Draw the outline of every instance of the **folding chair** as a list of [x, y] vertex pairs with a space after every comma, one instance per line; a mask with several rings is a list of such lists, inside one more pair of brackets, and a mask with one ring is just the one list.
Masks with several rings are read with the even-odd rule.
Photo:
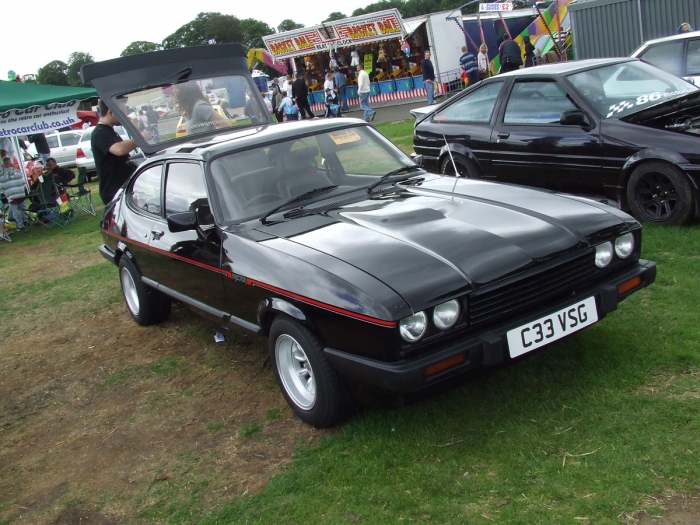
[[92, 201], [91, 190], [85, 187], [87, 180], [87, 171], [83, 168], [79, 168], [78, 173], [78, 178], [76, 184], [67, 184], [62, 186], [68, 190], [68, 196], [71, 202], [74, 203], [75, 207], [95, 217], [96, 213]]
[[5, 226], [9, 208], [9, 204], [6, 204], [6, 200], [3, 196], [0, 202], [0, 240], [4, 240], [8, 242], [13, 242], [8, 231]]
[[[65, 218], [60, 206], [61, 203], [57, 189], [52, 177], [49, 173], [45, 173], [40, 179], [37, 179], [37, 187], [27, 197], [32, 201], [27, 210], [33, 223], [42, 224], [50, 229], [55, 225], [63, 227], [69, 222]], [[31, 213], [36, 214], [36, 217], [32, 217]]]

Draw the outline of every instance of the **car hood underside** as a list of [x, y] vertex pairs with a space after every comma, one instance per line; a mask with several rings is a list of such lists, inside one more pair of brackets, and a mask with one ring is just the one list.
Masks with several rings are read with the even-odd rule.
[[392, 193], [385, 193], [336, 207], [264, 227], [265, 232], [314, 249], [345, 262], [373, 276], [392, 288], [414, 309], [496, 281], [533, 266], [589, 247], [587, 236], [606, 228], [625, 227], [621, 215], [577, 200], [519, 187], [459, 179], [452, 194], [455, 179], [441, 177]]

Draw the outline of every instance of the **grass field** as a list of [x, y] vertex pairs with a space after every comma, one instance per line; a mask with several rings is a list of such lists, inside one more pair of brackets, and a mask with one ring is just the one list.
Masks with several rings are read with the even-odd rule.
[[[658, 262], [657, 283], [633, 295], [603, 321], [510, 367], [479, 376], [462, 386], [409, 407], [395, 410], [366, 408], [343, 426], [328, 432], [314, 432], [315, 439], [297, 438], [293, 460], [260, 491], [225, 492], [231, 472], [201, 467], [217, 462], [205, 448], [177, 458], [177, 467], [156, 480], [137, 482], [129, 513], [106, 523], [292, 523], [388, 523], [490, 524], [636, 523], [635, 512], [641, 509], [661, 515], [666, 496], [695, 493], [700, 487], [700, 292], [700, 224], [685, 227], [644, 227], [643, 257]], [[0, 307], [6, 318], [0, 329], [0, 360], [7, 357], [13, 338], [42, 330], [56, 322], [76, 323], [106, 308], [123, 309], [116, 270], [95, 252], [100, 240], [97, 219], [81, 214], [78, 222], [65, 228], [13, 234], [13, 243], [0, 243]], [[200, 378], [233, 366], [229, 350], [207, 351], [205, 362], [196, 363], [184, 355], [99, 370], [94, 389], [103, 393], [122, 391], [140, 383], [178, 385], [178, 394], [160, 394], [144, 387], [143, 408], [154, 417], [161, 410], [179, 411], [206, 393]], [[23, 522], [15, 508], [20, 498], [11, 492], [11, 476], [42, 476], [41, 464], [24, 473], [1, 466], [30, 430], [32, 412], [15, 419], [11, 402], [0, 400], [0, 478], [0, 525]], [[236, 447], [264, 435], [264, 449], [275, 450], [282, 436], [267, 433], [291, 413], [283, 404], [267, 409], [255, 419], [213, 419], [203, 424], [201, 433], [228, 440]], [[56, 513], [81, 504], [109, 516], [124, 498], [116, 488], [80, 488], [52, 502]], [[209, 322], [181, 314], [182, 323], [168, 322], [165, 330], [181, 344], [201, 346], [212, 337]], [[407, 152], [411, 151], [412, 120], [376, 126]], [[262, 393], [272, 389], [269, 368], [259, 382]], [[49, 524], [53, 510], [46, 510], [35, 522]], [[10, 378], [13, 367], [0, 368], [0, 377]], [[129, 329], [147, 339], [149, 329]], [[128, 417], [140, 420], [139, 411]]]

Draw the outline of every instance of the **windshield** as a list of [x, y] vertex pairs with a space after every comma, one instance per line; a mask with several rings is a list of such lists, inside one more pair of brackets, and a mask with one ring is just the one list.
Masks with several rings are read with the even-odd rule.
[[[337, 186], [326, 191], [311, 194], [296, 205], [303, 205], [333, 195], [367, 187], [386, 174], [403, 167], [415, 167], [415, 163], [380, 134], [369, 127], [353, 127], [285, 141], [262, 147], [235, 152], [215, 159], [210, 163], [210, 172], [224, 223], [238, 222], [262, 216], [289, 201], [315, 189]], [[404, 176], [409, 177], [414, 173], [410, 172]]]
[[117, 97], [116, 102], [148, 144], [158, 144], [172, 140], [206, 134], [233, 127], [268, 123], [270, 118], [269, 113], [262, 104], [255, 85], [247, 77], [240, 75], [226, 76], [194, 80], [148, 88]]
[[676, 99], [698, 90], [695, 86], [671, 74], [640, 61], [631, 61], [602, 67], [569, 75], [567, 78], [598, 112], [603, 118], [619, 118], [663, 102]]

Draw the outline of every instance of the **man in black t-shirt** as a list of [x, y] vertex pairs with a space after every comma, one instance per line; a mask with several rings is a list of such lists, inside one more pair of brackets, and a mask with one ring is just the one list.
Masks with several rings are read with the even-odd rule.
[[50, 155], [50, 148], [47, 141], [46, 136], [42, 133], [36, 133], [28, 136], [29, 142], [35, 144], [36, 150], [38, 155], [41, 159], [45, 165]]
[[101, 119], [94, 129], [91, 138], [91, 144], [96, 166], [99, 183], [99, 190], [100, 196], [105, 204], [109, 203], [117, 192], [135, 170], [135, 165], [129, 161], [129, 153], [138, 147], [133, 139], [123, 140], [112, 127], [120, 124], [118, 119], [101, 99], [99, 105]]

